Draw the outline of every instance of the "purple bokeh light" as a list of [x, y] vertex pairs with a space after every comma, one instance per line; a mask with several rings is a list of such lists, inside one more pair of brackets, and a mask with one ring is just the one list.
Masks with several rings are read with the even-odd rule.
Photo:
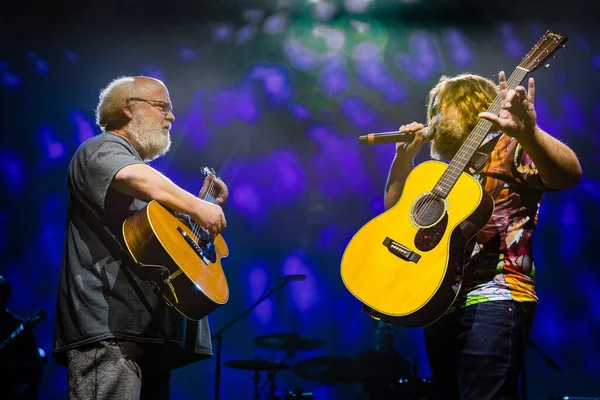
[[403, 86], [392, 77], [385, 65], [380, 49], [376, 43], [372, 42], [364, 42], [353, 48], [353, 58], [355, 59], [357, 74], [360, 81], [366, 86], [375, 88], [382, 92], [386, 101], [395, 103], [404, 101], [406, 98], [406, 91]]
[[211, 117], [213, 122], [220, 126], [226, 126], [235, 120], [239, 120], [248, 123], [256, 122], [260, 115], [260, 110], [257, 104], [256, 97], [250, 85], [241, 85], [240, 87], [232, 88], [226, 88], [221, 90], [214, 95], [212, 99], [213, 107], [211, 111]]
[[314, 68], [319, 62], [320, 58], [318, 53], [302, 44], [300, 40], [296, 39], [287, 39], [284, 44], [283, 49], [286, 56], [298, 70], [309, 70]]
[[15, 74], [11, 72], [6, 72], [1, 75], [2, 77], [1, 81], [3, 86], [10, 89], [15, 89], [21, 86], [21, 78]]
[[310, 309], [312, 305], [318, 301], [318, 297], [317, 286], [313, 275], [310, 269], [298, 256], [292, 255], [287, 258], [283, 263], [282, 271], [283, 275], [300, 274], [306, 275], [306, 279], [299, 284], [296, 282], [289, 283], [290, 289], [289, 289], [292, 295], [292, 301], [296, 308], [302, 311], [306, 311]]
[[332, 19], [335, 15], [337, 11], [337, 7], [335, 3], [331, 1], [319, 1], [314, 4], [312, 12], [313, 17], [318, 20], [323, 21], [328, 21]]
[[179, 58], [184, 61], [191, 61], [195, 59], [197, 55], [195, 51], [191, 48], [186, 46], [187, 47], [184, 47], [180, 48], [178, 54], [179, 54]]
[[584, 114], [584, 108], [579, 99], [574, 93], [562, 93], [560, 97], [560, 108], [562, 113], [559, 119], [562, 127], [561, 131], [563, 131], [581, 134], [587, 133], [587, 129], [586, 118]]
[[289, 17], [284, 12], [280, 12], [270, 16], [265, 19], [263, 26], [264, 31], [269, 34], [274, 34], [283, 32], [287, 24]]
[[272, 65], [255, 65], [250, 70], [249, 75], [251, 79], [262, 81], [264, 91], [270, 100], [276, 103], [286, 102], [292, 98], [293, 92], [288, 74], [283, 67]]
[[324, 195], [332, 199], [337, 199], [349, 193], [364, 195], [371, 190], [371, 185], [367, 175], [365, 165], [359, 154], [358, 143], [355, 137], [345, 138], [335, 134], [325, 126], [313, 126], [308, 133], [308, 138], [320, 145], [321, 151], [314, 159], [312, 166], [314, 170], [315, 182], [321, 190]]
[[10, 67], [8, 63], [4, 61], [0, 61], [0, 82], [5, 88], [10, 89], [15, 89], [21, 86], [21, 78], [10, 70]]
[[282, 149], [262, 157], [244, 162], [243, 164], [232, 161], [228, 168], [235, 171], [257, 171], [253, 174], [247, 173], [237, 175], [230, 183], [232, 196], [231, 201], [232, 206], [243, 212], [245, 217], [255, 221], [260, 221], [265, 219], [270, 209], [289, 205], [298, 199], [306, 189], [307, 181], [304, 170], [296, 154], [290, 150]]
[[234, 34], [232, 26], [229, 24], [223, 23], [218, 24], [214, 24], [212, 27], [212, 37], [214, 41], [221, 42], [228, 42], [232, 40]]
[[235, 39], [235, 43], [238, 45], [246, 43], [250, 41], [255, 35], [257, 30], [255, 25], [250, 24], [241, 28], [236, 32]]
[[342, 101], [341, 106], [341, 113], [356, 127], [363, 131], [369, 130], [375, 123], [377, 118], [377, 114], [373, 109], [369, 108], [363, 100], [357, 97], [349, 97]]
[[37, 72], [41, 75], [46, 75], [49, 71], [49, 66], [47, 62], [43, 59], [36, 53], [33, 51], [27, 51], [26, 54], [26, 58], [31, 62], [32, 62]]
[[180, 129], [185, 136], [187, 142], [191, 143], [196, 148], [202, 148], [208, 145], [212, 139], [212, 135], [206, 124], [205, 109], [203, 105], [204, 93], [202, 90], [196, 90], [191, 98], [187, 112], [182, 116], [176, 115], [176, 120], [173, 125], [176, 129]]
[[[248, 273], [248, 279], [250, 290], [251, 302], [256, 302], [264, 293], [269, 283], [266, 271], [263, 266], [253, 266]], [[267, 323], [271, 321], [273, 312], [273, 305], [271, 299], [267, 299], [260, 304], [254, 309], [254, 313], [259, 321], [263, 323]]]
[[64, 154], [64, 145], [60, 141], [56, 139], [56, 131], [52, 126], [48, 125], [43, 125], [38, 128], [38, 135], [46, 153], [46, 157], [51, 160], [55, 160], [61, 158]]
[[76, 63], [79, 61], [79, 56], [73, 52], [69, 50], [65, 49], [64, 51], [63, 49], [63, 54], [66, 56], [69, 61], [75, 64]]
[[248, 9], [244, 10], [243, 15], [244, 19], [249, 22], [255, 24], [261, 21], [265, 14], [265, 12], [263, 9], [255, 8], [253, 9]]
[[290, 106], [291, 111], [296, 118], [296, 119], [303, 120], [307, 120], [310, 116], [310, 115], [307, 109], [302, 105], [297, 104]]
[[20, 191], [23, 187], [25, 182], [24, 162], [16, 155], [4, 149], [0, 154], [0, 168], [2, 179], [10, 190], [16, 192]]
[[451, 50], [450, 54], [452, 60], [456, 66], [463, 68], [467, 68], [471, 66], [473, 59], [473, 51], [466, 40], [458, 29], [450, 28], [445, 31], [444, 37], [448, 46]]
[[414, 80], [423, 81], [430, 79], [433, 73], [438, 72], [441, 66], [441, 61], [431, 35], [425, 32], [417, 32], [412, 34], [409, 39], [410, 49], [410, 54], [402, 54], [397, 57], [399, 66], [409, 74]]
[[361, 14], [365, 13], [368, 9], [371, 2], [371, 0], [344, 0], [344, 7], [347, 12], [355, 14]]
[[70, 118], [75, 128], [78, 143], [80, 144], [87, 140], [95, 135], [95, 130], [94, 125], [84, 114], [76, 110], [71, 112]]
[[600, 54], [596, 54], [592, 59], [592, 64], [595, 69], [600, 69]]
[[333, 96], [341, 94], [349, 88], [349, 80], [346, 68], [346, 59], [339, 57], [333, 57], [325, 62], [319, 73], [319, 81], [321, 86], [328, 95]]
[[504, 24], [500, 26], [499, 31], [500, 34], [504, 43], [504, 49], [507, 54], [516, 58], [521, 58], [525, 56], [526, 52], [524, 44], [520, 41], [515, 33], [513, 25], [508, 24]]
[[578, 229], [579, 221], [581, 221], [576, 204], [571, 199], [563, 201], [559, 218], [561, 229], [559, 231], [561, 236], [563, 237], [561, 249], [561, 256], [566, 264], [581, 252], [580, 244], [582, 243], [582, 231]]

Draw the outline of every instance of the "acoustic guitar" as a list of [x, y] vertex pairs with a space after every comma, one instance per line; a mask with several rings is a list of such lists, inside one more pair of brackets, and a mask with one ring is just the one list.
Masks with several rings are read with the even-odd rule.
[[[229, 255], [229, 248], [220, 234], [212, 242], [208, 232], [202, 227], [196, 224], [190, 216], [175, 213], [153, 199], [143, 208], [124, 221], [122, 229], [126, 249], [135, 262], [143, 268], [158, 266], [167, 268], [168, 272], [157, 285], [167, 303], [189, 319], [198, 321], [229, 300], [229, 288], [220, 260]], [[216, 195], [213, 181], [202, 199], [215, 204]], [[203, 171], [205, 175], [214, 174], [214, 171], [204, 167]]]
[[[492, 123], [481, 118], [449, 164], [436, 161], [427, 161], [415, 166], [406, 180], [401, 197], [396, 205], [368, 222], [355, 234], [346, 247], [341, 262], [341, 277], [349, 292], [364, 304], [364, 308], [372, 317], [397, 325], [412, 327], [420, 327], [433, 323], [448, 310], [456, 298], [461, 287], [464, 264], [472, 252], [475, 236], [487, 223], [493, 213], [494, 203], [475, 178], [465, 172], [469, 162], [491, 129]], [[515, 89], [524, 79], [528, 73], [538, 68], [567, 41], [567, 36], [548, 30], [516, 68], [507, 81], [508, 89]], [[486, 111], [499, 115], [501, 110], [501, 100], [499, 94]]]

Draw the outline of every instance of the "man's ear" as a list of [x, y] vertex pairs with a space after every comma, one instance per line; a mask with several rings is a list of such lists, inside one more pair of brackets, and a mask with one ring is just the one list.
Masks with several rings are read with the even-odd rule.
[[123, 115], [129, 120], [133, 119], [133, 115], [131, 110], [130, 107], [126, 106], [125, 105], [122, 109]]

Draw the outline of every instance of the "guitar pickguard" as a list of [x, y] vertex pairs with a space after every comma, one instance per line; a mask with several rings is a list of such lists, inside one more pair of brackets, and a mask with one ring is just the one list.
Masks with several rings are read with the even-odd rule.
[[436, 224], [429, 227], [420, 229], [415, 236], [414, 241], [415, 246], [418, 250], [423, 251], [429, 251], [436, 247], [440, 242], [444, 235], [446, 231], [448, 222], [448, 214], [446, 213], [441, 220], [439, 220]]

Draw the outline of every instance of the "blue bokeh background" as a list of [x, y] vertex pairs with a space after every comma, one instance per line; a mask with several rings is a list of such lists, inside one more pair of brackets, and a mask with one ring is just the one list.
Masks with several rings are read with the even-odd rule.
[[[545, 195], [535, 240], [536, 277], [540, 301], [531, 339], [563, 368], [560, 373], [550, 367], [530, 346], [527, 351], [529, 392], [534, 400], [561, 395], [600, 396], [600, 267], [597, 257], [600, 134], [600, 102], [596, 91], [600, 86], [600, 28], [572, 17], [561, 20], [559, 10], [544, 16], [492, 20], [477, 24], [462, 20], [385, 18], [361, 13], [360, 2], [354, 2], [354, 10], [331, 19], [325, 14], [296, 15], [283, 9], [268, 13], [255, 9], [167, 22], [159, 18], [100, 20], [85, 12], [59, 18], [22, 18], [3, 23], [0, 53], [0, 111], [2, 118], [0, 232], [0, 272], [11, 280], [15, 289], [8, 308], [25, 317], [44, 307], [49, 318], [36, 329], [37, 341], [46, 351], [51, 351], [57, 286], [61, 258], [67, 200], [65, 173], [70, 157], [82, 141], [98, 133], [93, 114], [100, 89], [116, 76], [144, 74], [162, 79], [169, 88], [175, 111], [170, 154], [152, 164], [189, 192], [200, 190], [202, 166], [213, 166], [230, 187], [230, 200], [225, 210], [229, 226], [224, 235], [232, 254], [223, 261], [232, 294], [230, 301], [209, 316], [213, 332], [251, 305], [277, 275], [298, 273], [307, 275], [306, 281], [290, 283], [224, 333], [223, 361], [258, 357], [279, 362], [285, 354], [254, 347], [252, 338], [266, 333], [293, 332], [317, 336], [326, 342], [320, 349], [298, 353], [292, 364], [306, 358], [328, 355], [353, 356], [375, 344], [374, 323], [344, 287], [338, 271], [343, 249], [355, 231], [383, 210], [383, 189], [394, 145], [359, 146], [357, 137], [366, 133], [393, 130], [403, 123], [425, 120], [425, 96], [442, 74], [473, 72], [494, 79], [500, 69], [510, 73], [548, 28], [569, 34], [568, 51], [559, 52], [550, 69], [535, 71], [539, 125], [577, 151], [585, 176], [577, 188]], [[214, 391], [214, 358], [174, 371], [171, 390], [174, 399], [212, 398]], [[421, 377], [429, 375], [420, 329], [395, 329], [396, 350], [416, 366]], [[252, 373], [223, 367], [222, 399], [252, 398]], [[44, 370], [41, 399], [66, 399], [66, 371], [50, 359]], [[357, 399], [359, 387], [353, 384], [314, 388], [315, 399]], [[278, 387], [311, 389], [314, 385], [287, 371], [277, 374]]]

